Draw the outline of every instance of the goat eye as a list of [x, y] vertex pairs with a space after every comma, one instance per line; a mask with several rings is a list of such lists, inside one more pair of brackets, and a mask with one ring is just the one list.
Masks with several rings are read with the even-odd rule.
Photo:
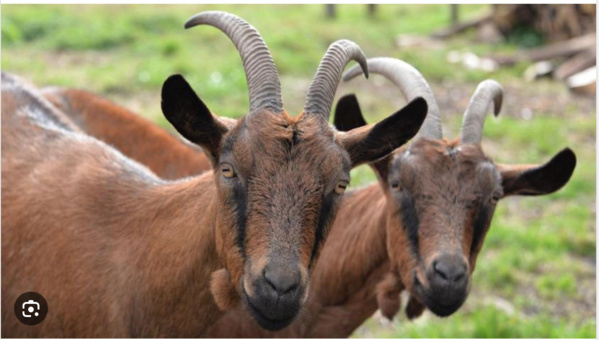
[[236, 174], [233, 168], [230, 164], [224, 163], [222, 164], [221, 165], [221, 172], [224, 177], [228, 178], [232, 178], [236, 176]]
[[348, 185], [348, 182], [344, 180], [342, 180], [337, 183], [335, 188], [335, 192], [340, 195], [344, 193]]
[[400, 191], [401, 189], [401, 187], [398, 182], [392, 182], [391, 184], [391, 188], [394, 190]]
[[498, 193], [494, 193], [491, 198], [492, 203], [497, 203], [500, 199], [500, 195]]

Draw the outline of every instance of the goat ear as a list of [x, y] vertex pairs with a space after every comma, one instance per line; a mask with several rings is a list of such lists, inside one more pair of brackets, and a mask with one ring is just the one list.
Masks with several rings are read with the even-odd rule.
[[551, 193], [556, 191], [565, 185], [569, 180], [576, 166], [576, 157], [573, 151], [569, 148], [565, 148], [556, 155], [548, 162], [542, 165], [498, 165], [502, 180], [504, 196], [515, 195], [542, 195]]
[[372, 162], [385, 156], [411, 139], [419, 130], [427, 114], [427, 103], [423, 98], [419, 97], [412, 101], [402, 109], [377, 124], [360, 127], [341, 134], [340, 140], [342, 145], [349, 154], [352, 163], [352, 167], [368, 162]]
[[334, 124], [337, 129], [344, 132], [367, 125], [367, 124], [364, 118], [357, 99], [354, 94], [350, 94], [340, 98], [337, 104], [334, 116]]
[[172, 75], [164, 82], [161, 95], [162, 97], [161, 106], [163, 113], [167, 119], [183, 137], [192, 142], [201, 146], [209, 157], [213, 165], [217, 164], [219, 155], [221, 141], [224, 135], [228, 130], [227, 124], [220, 122], [218, 118], [213, 116], [207, 107], [196, 94], [184, 78], [180, 75]]

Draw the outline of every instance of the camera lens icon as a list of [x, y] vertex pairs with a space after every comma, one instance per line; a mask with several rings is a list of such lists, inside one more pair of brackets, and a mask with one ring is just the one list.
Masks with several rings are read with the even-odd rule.
[[14, 309], [15, 315], [20, 322], [27, 325], [34, 325], [38, 324], [44, 320], [48, 312], [48, 306], [46, 301], [43, 296], [35, 292], [28, 292], [21, 295], [15, 302]]
[[22, 308], [22, 313], [23, 317], [30, 318], [33, 316], [37, 317], [38, 315], [39, 317], [40, 304], [37, 302], [33, 300], [29, 300], [29, 301], [23, 303]]

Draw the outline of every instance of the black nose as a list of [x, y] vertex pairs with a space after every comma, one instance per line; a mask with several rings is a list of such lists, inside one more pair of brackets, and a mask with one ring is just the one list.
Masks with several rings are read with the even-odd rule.
[[300, 282], [301, 276], [299, 270], [290, 270], [286, 268], [281, 268], [281, 266], [277, 266], [277, 268], [270, 268], [267, 266], [264, 271], [264, 277], [266, 281], [275, 292], [280, 296], [288, 294], [293, 293], [298, 290], [300, 286]]
[[460, 283], [466, 279], [467, 275], [467, 266], [465, 262], [460, 255], [443, 255], [435, 260], [432, 264], [432, 266], [434, 273], [434, 281], [443, 284], [449, 284]]

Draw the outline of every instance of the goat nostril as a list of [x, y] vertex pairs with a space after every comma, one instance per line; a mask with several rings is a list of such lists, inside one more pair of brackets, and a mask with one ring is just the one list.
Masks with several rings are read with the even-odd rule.
[[264, 270], [263, 273], [264, 278], [267, 283], [274, 291], [278, 291], [278, 290], [275, 284], [269, 279], [269, 274], [268, 276], [266, 270]]
[[273, 290], [277, 292], [280, 296], [294, 291], [299, 287], [300, 282], [299, 275], [293, 275], [296, 273], [278, 273], [275, 271], [266, 271], [266, 269], [263, 273], [265, 280]]
[[458, 274], [454, 277], [453, 281], [456, 282], [462, 281], [465, 277], [465, 273], [460, 273]]
[[438, 275], [443, 279], [446, 280], [448, 280], [447, 268], [442, 264], [444, 263], [440, 263], [436, 261], [435, 261], [433, 265], [435, 272]]
[[299, 282], [295, 282], [290, 285], [289, 285], [287, 289], [281, 292], [281, 295], [289, 293], [295, 291], [299, 286]]
[[467, 268], [464, 264], [453, 261], [442, 261], [440, 260], [433, 263], [433, 267], [435, 275], [440, 279], [444, 281], [453, 282], [461, 282], [466, 278], [466, 274]]

